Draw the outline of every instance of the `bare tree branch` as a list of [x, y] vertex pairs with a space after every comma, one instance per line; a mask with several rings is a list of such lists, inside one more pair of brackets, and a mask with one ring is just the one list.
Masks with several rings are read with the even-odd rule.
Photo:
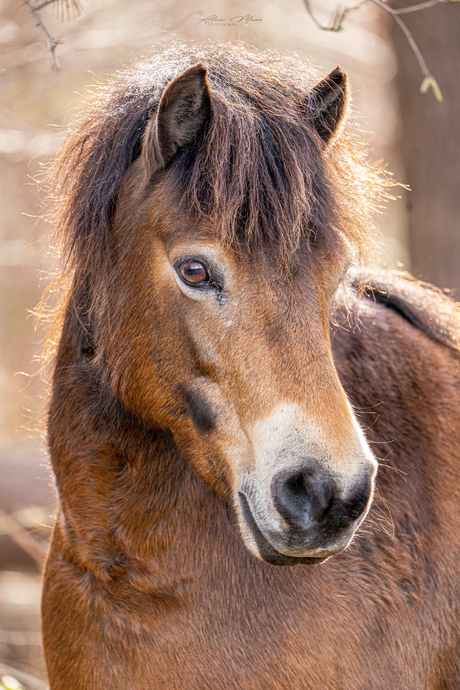
[[42, 569], [45, 557], [45, 551], [42, 545], [28, 532], [22, 526], [12, 515], [9, 515], [0, 509], [0, 518], [3, 528], [0, 533], [7, 534], [12, 539], [33, 559], [40, 570]]
[[45, 7], [56, 3], [58, 1], [56, 0], [45, 0], [45, 1], [35, 6], [34, 10], [31, 11], [35, 12], [39, 11]]
[[[424, 79], [420, 88], [423, 94], [431, 87], [437, 100], [441, 102], [443, 99], [441, 91], [434, 77], [430, 72], [422, 54], [415, 41], [411, 33], [399, 16], [400, 12], [389, 7], [380, 0], [370, 0], [376, 5], [390, 14], [401, 28], [404, 33], [409, 44], [416, 56], [424, 76]], [[447, 0], [437, 0], [436, 4], [441, 4]], [[426, 3], [422, 4], [426, 7]]]
[[343, 30], [343, 22], [346, 16], [351, 12], [358, 9], [359, 9], [370, 0], [362, 0], [355, 5], [347, 7], [341, 10], [337, 9], [333, 14], [331, 18], [331, 22], [328, 26], [321, 24], [314, 14], [313, 10], [311, 6], [310, 0], [303, 0], [309, 15], [317, 27], [322, 30], [325, 31], [337, 32]]
[[52, 37], [44, 25], [39, 14], [39, 10], [49, 4], [53, 4], [57, 0], [49, 0], [36, 6], [33, 0], [25, 0], [25, 1], [35, 18], [36, 26], [41, 30], [44, 35], [47, 46], [51, 53], [52, 67], [54, 71], [60, 71], [60, 64], [55, 52], [60, 42], [59, 40]]
[[431, 7], [438, 4], [447, 3], [452, 0], [429, 0], [425, 2], [407, 7], [403, 8], [395, 9], [392, 10], [392, 14], [406, 14], [414, 12]]
[[50, 5], [55, 5], [57, 16], [63, 19], [68, 18], [73, 15], [79, 15], [81, 11], [82, 7], [79, 0], [45, 0], [37, 5], [34, 0], [24, 0], [35, 18], [36, 26], [41, 30], [44, 35], [46, 43], [51, 55], [52, 67], [54, 71], [60, 71], [60, 64], [55, 52], [57, 47], [62, 42], [58, 39], [53, 38], [45, 26], [40, 16], [39, 11]]
[[368, 2], [372, 2], [381, 9], [389, 13], [397, 23], [405, 34], [406, 38], [418, 61], [424, 78], [420, 88], [422, 93], [426, 93], [431, 87], [437, 100], [442, 101], [443, 99], [441, 91], [434, 77], [429, 70], [424, 58], [410, 31], [399, 16], [401, 14], [406, 14], [419, 11], [440, 4], [457, 1], [458, 0], [429, 0], [409, 7], [397, 9], [390, 8], [386, 3], [381, 0], [362, 0], [356, 4], [334, 12], [332, 16], [330, 25], [326, 26], [322, 24], [318, 20], [314, 14], [310, 0], [304, 0], [305, 6], [309, 15], [317, 27], [325, 31], [333, 31], [337, 32], [343, 29], [343, 23], [346, 17], [349, 13], [359, 9]]

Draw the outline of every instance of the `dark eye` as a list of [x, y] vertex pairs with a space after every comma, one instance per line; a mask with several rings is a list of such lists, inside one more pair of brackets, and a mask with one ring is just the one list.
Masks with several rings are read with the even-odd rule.
[[189, 259], [179, 264], [177, 268], [181, 277], [186, 284], [193, 286], [201, 286], [210, 283], [210, 276], [207, 268], [200, 262], [192, 259]]

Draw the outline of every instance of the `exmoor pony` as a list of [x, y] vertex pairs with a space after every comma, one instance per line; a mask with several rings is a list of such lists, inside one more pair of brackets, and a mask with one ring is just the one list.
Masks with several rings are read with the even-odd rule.
[[45, 653], [51, 690], [444, 690], [460, 688], [460, 496], [460, 371], [458, 306], [438, 290], [403, 273], [360, 269], [375, 250], [371, 216], [386, 186], [381, 173], [369, 163], [348, 122], [348, 79], [339, 67], [326, 76], [300, 57], [258, 51], [242, 44], [174, 45], [120, 73], [97, 92], [53, 164], [50, 199], [63, 265], [59, 285], [64, 296], [56, 314], [58, 334], [48, 420], [49, 447], [60, 503], [45, 571], [42, 611]]

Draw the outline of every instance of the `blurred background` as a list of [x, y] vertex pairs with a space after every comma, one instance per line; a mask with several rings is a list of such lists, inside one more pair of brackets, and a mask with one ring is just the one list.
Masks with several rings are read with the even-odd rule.
[[[293, 50], [316, 61], [327, 73], [339, 64], [349, 73], [355, 107], [362, 114], [372, 156], [413, 190], [397, 189], [398, 196], [377, 219], [383, 237], [382, 266], [401, 266], [443, 288], [460, 289], [460, 116], [460, 88], [458, 70], [460, 63], [460, 4], [440, 2], [415, 13], [400, 14], [416, 41], [444, 96], [439, 103], [431, 90], [423, 96], [419, 89], [424, 75], [402, 31], [391, 16], [369, 0], [347, 15], [341, 32], [322, 32], [309, 15], [303, 0], [237, 0], [202, 3], [198, 0], [82, 0], [81, 13], [72, 12], [73, 2], [68, 0], [70, 11], [62, 18], [64, 2], [59, 3], [61, 18], [56, 14], [56, 3], [46, 3], [37, 15], [51, 36], [60, 42], [55, 51], [61, 70], [53, 71], [44, 31], [36, 25], [37, 16], [31, 9], [32, 1], [0, 0], [0, 525], [0, 678], [4, 688], [46, 688], [40, 645], [39, 607], [40, 573], [50, 529], [55, 500], [43, 442], [37, 430], [44, 392], [33, 358], [43, 334], [35, 332], [32, 312], [47, 282], [47, 236], [50, 229], [40, 218], [39, 192], [34, 181], [56, 149], [88, 87], [175, 37], [197, 40], [243, 40], [262, 49], [267, 46], [278, 51]], [[311, 6], [318, 21], [331, 25], [339, 0], [318, 0]], [[405, 0], [391, 7], [408, 8]]]

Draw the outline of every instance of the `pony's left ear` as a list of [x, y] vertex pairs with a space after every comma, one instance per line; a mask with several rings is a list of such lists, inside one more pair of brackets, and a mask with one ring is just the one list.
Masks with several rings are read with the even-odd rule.
[[151, 116], [144, 133], [142, 145], [142, 156], [148, 177], [157, 170], [165, 168], [178, 150], [194, 140], [208, 118], [210, 111], [210, 98], [206, 67], [200, 63], [189, 68], [174, 79], [165, 89], [161, 97], [157, 112]]
[[313, 88], [308, 98], [307, 105], [308, 114], [313, 125], [321, 138], [325, 143], [329, 143], [337, 132], [346, 115], [349, 93], [347, 75], [339, 66]]

